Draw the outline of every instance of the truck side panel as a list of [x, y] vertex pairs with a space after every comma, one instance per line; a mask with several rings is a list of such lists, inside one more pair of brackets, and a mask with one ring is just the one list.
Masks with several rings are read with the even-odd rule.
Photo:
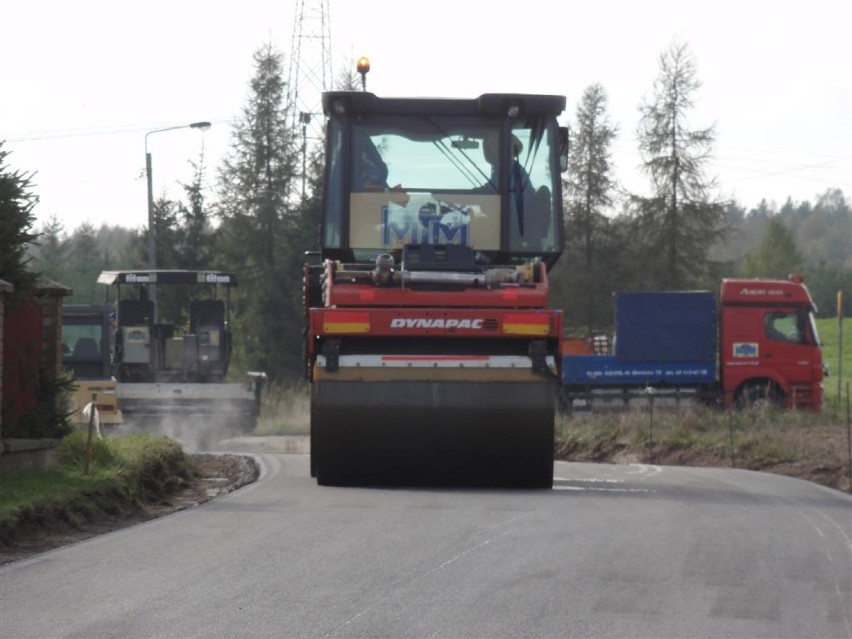
[[562, 354], [562, 382], [566, 385], [628, 385], [632, 386], [710, 384], [716, 382], [716, 305], [713, 293], [702, 291], [683, 292], [620, 292], [616, 294], [616, 336], [613, 355]]
[[620, 292], [615, 295], [616, 356], [621, 363], [714, 363], [716, 358], [716, 303], [712, 293], [705, 291], [689, 291], [685, 292]]
[[603, 385], [655, 385], [706, 384], [715, 382], [716, 378], [715, 362], [649, 362], [629, 363], [621, 362], [616, 356], [578, 355], [565, 355], [563, 359], [562, 382], [568, 385], [588, 384]]

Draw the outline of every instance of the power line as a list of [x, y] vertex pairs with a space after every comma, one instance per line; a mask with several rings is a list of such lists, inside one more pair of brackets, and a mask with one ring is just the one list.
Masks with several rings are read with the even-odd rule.
[[[101, 127], [87, 127], [72, 129], [61, 129], [22, 135], [18, 137], [6, 138], [6, 142], [15, 143], [43, 141], [58, 139], [113, 135], [146, 132], [158, 127], [164, 127], [180, 123], [167, 123], [159, 122], [144, 124], [120, 125]], [[222, 118], [217, 120], [209, 120], [214, 124], [224, 124], [231, 125], [235, 123], [235, 118]]]
[[[837, 165], [852, 161], [852, 156], [830, 157], [822, 161], [816, 162], [793, 162], [762, 158], [754, 158], [737, 155], [714, 155], [708, 157], [708, 164], [714, 168], [747, 172], [756, 172], [756, 174], [728, 181], [737, 182], [815, 170], [825, 174], [812, 179], [830, 180], [849, 176], [849, 167]], [[613, 145], [614, 150], [639, 155], [639, 150], [620, 145]], [[755, 151], [764, 155], [774, 155], [790, 157], [802, 157], [801, 155], [768, 153]], [[730, 160], [744, 162], [748, 164], [728, 164]]]

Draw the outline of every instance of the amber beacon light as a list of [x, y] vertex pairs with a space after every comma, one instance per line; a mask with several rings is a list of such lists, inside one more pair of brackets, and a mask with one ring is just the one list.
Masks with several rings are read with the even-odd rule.
[[357, 62], [357, 72], [361, 75], [362, 81], [362, 89], [366, 92], [366, 75], [370, 70], [370, 62], [368, 58], [362, 55]]

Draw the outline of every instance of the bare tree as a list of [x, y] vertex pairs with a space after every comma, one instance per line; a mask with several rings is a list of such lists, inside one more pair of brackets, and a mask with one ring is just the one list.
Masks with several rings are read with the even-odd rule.
[[357, 60], [353, 58], [348, 60], [346, 65], [339, 70], [334, 85], [334, 90], [341, 91], [358, 91], [362, 90], [362, 82], [357, 70]]

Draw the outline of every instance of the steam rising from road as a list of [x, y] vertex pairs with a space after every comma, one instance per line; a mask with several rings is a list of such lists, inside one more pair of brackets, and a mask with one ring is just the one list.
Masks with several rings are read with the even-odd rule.
[[180, 442], [187, 453], [210, 452], [223, 449], [222, 442], [243, 435], [277, 435], [308, 434], [310, 427], [310, 390], [304, 385], [284, 386], [267, 386], [264, 391], [260, 417], [256, 420], [248, 416], [249, 406], [245, 401], [232, 401], [223, 398], [196, 400], [192, 406], [186, 404], [176, 406], [170, 412], [164, 402], [159, 402], [153, 411], [148, 404], [134, 404], [132, 408], [124, 406], [124, 423], [116, 432], [130, 434], [144, 433], [154, 436], [165, 436]]
[[187, 453], [212, 452], [220, 441], [238, 435], [252, 432], [255, 426], [254, 419], [245, 414], [245, 403], [218, 401], [209, 401], [203, 406], [193, 407], [192, 412], [188, 412], [187, 408], [153, 414], [126, 414], [121, 432], [128, 434], [144, 434], [167, 437], [179, 442]]

